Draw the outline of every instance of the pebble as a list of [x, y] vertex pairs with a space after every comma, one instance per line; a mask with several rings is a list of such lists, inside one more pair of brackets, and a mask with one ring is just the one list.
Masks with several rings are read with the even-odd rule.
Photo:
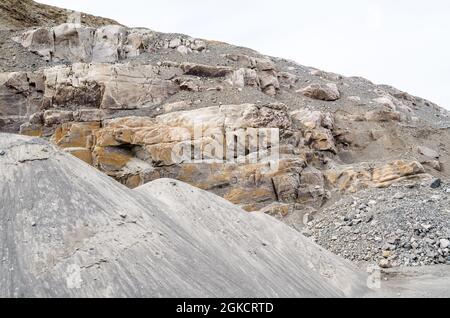
[[442, 180], [438, 178], [437, 178], [435, 179], [434, 179], [430, 185], [431, 188], [434, 189], [440, 188], [442, 184]]
[[4, 150], [0, 150], [0, 156], [4, 156], [6, 153]]
[[434, 201], [440, 201], [442, 199], [441, 196], [437, 195], [434, 195], [430, 198]]
[[440, 245], [441, 249], [446, 249], [450, 247], [450, 241], [446, 239], [441, 239], [440, 241]]
[[391, 268], [392, 266], [390, 261], [386, 259], [382, 259], [379, 263], [379, 267], [386, 269]]

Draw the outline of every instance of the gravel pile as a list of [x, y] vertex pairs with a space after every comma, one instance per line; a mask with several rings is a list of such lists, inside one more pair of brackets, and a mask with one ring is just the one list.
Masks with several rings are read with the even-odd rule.
[[324, 210], [317, 219], [308, 224], [305, 234], [327, 249], [361, 265], [371, 263], [375, 263], [383, 268], [403, 266], [419, 266], [441, 264], [450, 264], [450, 183], [442, 183], [438, 180], [414, 184], [400, 184], [387, 189], [371, 189], [343, 199], [332, 206]]

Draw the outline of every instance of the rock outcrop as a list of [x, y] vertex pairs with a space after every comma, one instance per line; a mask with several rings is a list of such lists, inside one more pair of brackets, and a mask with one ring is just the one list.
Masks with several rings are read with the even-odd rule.
[[301, 229], [329, 200], [369, 188], [386, 187], [405, 180], [418, 180], [431, 174], [441, 178], [447, 176], [450, 162], [450, 154], [443, 150], [450, 141], [448, 113], [432, 103], [388, 86], [376, 85], [364, 79], [344, 76], [305, 67], [292, 62], [262, 55], [250, 50], [218, 42], [196, 39], [184, 35], [164, 34], [141, 28], [130, 28], [119, 25], [89, 24], [81, 23], [45, 24], [9, 35], [8, 44], [22, 46], [16, 61], [28, 60], [31, 54], [44, 62], [27, 69], [19, 64], [1, 66], [9, 71], [0, 73], [0, 131], [43, 137], [131, 188], [135, 188], [161, 178], [174, 178], [214, 193], [249, 211], [263, 211]]

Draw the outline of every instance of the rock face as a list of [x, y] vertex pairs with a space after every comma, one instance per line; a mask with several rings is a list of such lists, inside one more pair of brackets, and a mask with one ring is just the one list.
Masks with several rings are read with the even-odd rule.
[[296, 231], [264, 214], [250, 215], [223, 199], [174, 180], [160, 180], [135, 190], [128, 189], [82, 162], [39, 139], [0, 133], [0, 178], [8, 181], [0, 183], [0, 230], [4, 236], [0, 250], [0, 297], [256, 297], [360, 297], [366, 295], [365, 276], [352, 265], [311, 243]]
[[[135, 57], [150, 49], [150, 44], [154, 39], [155, 33], [149, 30], [136, 28], [134, 29], [129, 29], [119, 25], [108, 25], [97, 28], [87, 27], [80, 24], [72, 23], [67, 23], [52, 27], [43, 27], [24, 32], [13, 39], [29, 50], [38, 54], [47, 60], [64, 61], [68, 61], [74, 63], [114, 63], [129, 57]], [[168, 48], [175, 49], [184, 54], [203, 51], [206, 47], [205, 41], [197, 39], [184, 39], [178, 38], [165, 43]]]
[[261, 211], [275, 217], [300, 230], [322, 212], [324, 206], [347, 195], [374, 188], [387, 188], [402, 181], [419, 182], [430, 175], [444, 179], [449, 176], [450, 153], [446, 150], [450, 141], [450, 120], [448, 112], [428, 101], [387, 86], [374, 84], [362, 78], [347, 77], [302, 66], [291, 61], [265, 56], [251, 50], [213, 41], [209, 41], [176, 34], [165, 34], [141, 28], [129, 28], [116, 24], [88, 23], [82, 20], [56, 23], [31, 24], [36, 27], [0, 33], [5, 44], [0, 51], [7, 55], [6, 47], [17, 52], [14, 62], [0, 62], [0, 131], [42, 137], [129, 187], [135, 188], [161, 178], [173, 178], [216, 194], [250, 212]]

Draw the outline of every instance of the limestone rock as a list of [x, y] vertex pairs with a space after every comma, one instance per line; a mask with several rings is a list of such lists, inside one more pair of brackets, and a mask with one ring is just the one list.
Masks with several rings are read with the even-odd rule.
[[302, 94], [307, 97], [319, 100], [328, 101], [335, 101], [340, 99], [340, 93], [338, 88], [336, 84], [332, 83], [326, 84], [313, 84], [302, 89], [297, 91], [298, 93]]
[[430, 167], [435, 170], [438, 171], [442, 171], [442, 165], [439, 160], [427, 160], [429, 161], [424, 161], [420, 163], [426, 166]]
[[109, 25], [96, 28], [89, 27], [73, 23], [65, 23], [51, 28], [43, 27], [27, 31], [15, 38], [16, 41], [29, 50], [38, 54], [47, 60], [63, 61], [89, 63], [112, 63], [117, 62], [128, 57], [134, 57], [140, 55], [145, 48], [147, 42], [153, 37], [153, 33], [149, 30], [137, 29], [129, 29], [119, 25]]
[[75, 64], [69, 67], [60, 66], [46, 70], [45, 97], [54, 107], [60, 106], [65, 107], [88, 107], [110, 109], [135, 109], [158, 104], [179, 90], [178, 86], [173, 82], [159, 78], [153, 66], [134, 67], [118, 64], [113, 65], [99, 64]]
[[373, 172], [373, 181], [376, 187], [384, 187], [389, 185], [396, 180], [400, 179], [404, 177], [412, 176], [422, 174], [425, 172], [423, 167], [418, 161], [407, 162], [399, 160], [380, 167], [376, 167]]
[[325, 113], [318, 111], [312, 111], [308, 109], [303, 109], [292, 112], [290, 114], [294, 121], [298, 121], [302, 125], [308, 129], [314, 129], [322, 127], [333, 130], [334, 126], [334, 116], [329, 113]]
[[423, 155], [430, 158], [434, 159], [438, 159], [440, 156], [440, 154], [436, 151], [424, 146], [420, 146], [419, 148], [418, 146], [418, 152]]
[[388, 187], [393, 184], [409, 178], [419, 177], [424, 175], [425, 171], [422, 165], [416, 161], [405, 161], [400, 160], [382, 164], [376, 164], [372, 165], [367, 163], [354, 166], [344, 166], [340, 168], [330, 169], [324, 173], [328, 183], [335, 187], [340, 191], [353, 193], [369, 187], [382, 188]]
[[95, 38], [93, 38], [92, 49], [91, 61], [99, 63], [109, 63], [118, 62], [122, 58], [124, 54], [123, 50], [123, 46], [126, 40], [127, 35], [127, 31], [124, 27], [116, 25], [109, 26], [105, 26], [100, 28], [95, 31]]
[[61, 124], [69, 122], [73, 120], [73, 112], [69, 111], [48, 110], [43, 114], [44, 124], [48, 126]]
[[93, 147], [94, 143], [94, 136], [96, 132], [100, 129], [100, 122], [85, 122], [81, 123], [71, 122], [69, 123], [65, 123], [56, 129], [55, 133], [52, 138], [52, 141], [57, 145], [62, 148], [84, 148], [89, 150]]
[[49, 43], [49, 50], [51, 53], [51, 57], [60, 60], [65, 60], [75, 62], [81, 62], [88, 63], [92, 61], [92, 59], [95, 29], [81, 26], [76, 24], [67, 23], [54, 27], [52, 30], [54, 38], [54, 47], [50, 47], [52, 43]]
[[332, 134], [328, 129], [321, 128], [313, 130], [306, 132], [305, 136], [307, 143], [312, 145], [313, 149], [320, 151], [329, 151], [333, 153], [337, 153], [334, 136]]
[[291, 202], [296, 200], [298, 196], [297, 191], [300, 185], [300, 179], [298, 174], [286, 174], [284, 175], [279, 175], [273, 178], [273, 181], [278, 200], [282, 202]]

